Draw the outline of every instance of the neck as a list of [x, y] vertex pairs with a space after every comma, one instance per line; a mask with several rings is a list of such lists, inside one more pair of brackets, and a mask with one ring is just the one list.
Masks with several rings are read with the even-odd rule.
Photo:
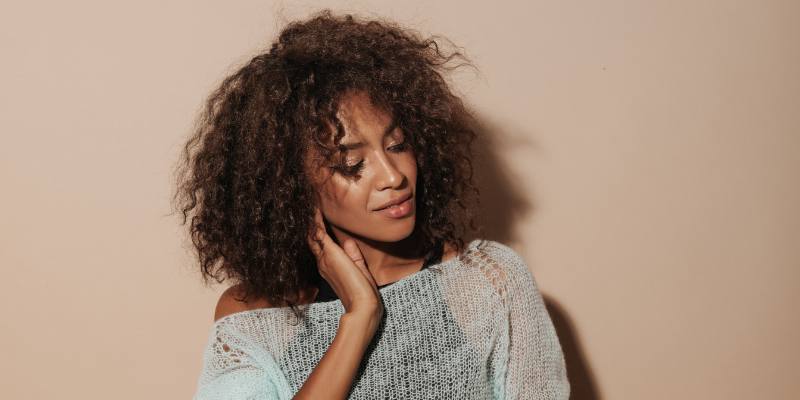
[[419, 236], [416, 229], [407, 237], [397, 242], [381, 242], [355, 235], [332, 226], [332, 230], [338, 243], [342, 244], [345, 239], [351, 239], [355, 241], [361, 251], [369, 271], [375, 279], [377, 285], [382, 285], [396, 281], [409, 273], [420, 269], [424, 261], [424, 255], [420, 253], [421, 246]]

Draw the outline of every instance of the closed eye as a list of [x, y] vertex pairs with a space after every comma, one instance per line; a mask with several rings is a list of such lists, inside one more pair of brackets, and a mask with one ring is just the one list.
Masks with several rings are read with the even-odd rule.
[[[362, 171], [364, 167], [364, 161], [363, 159], [356, 164], [350, 165], [335, 166], [334, 169], [343, 175], [350, 177], [358, 175]], [[404, 141], [405, 142], [389, 147], [390, 151], [397, 153], [403, 152], [409, 149], [409, 143]]]
[[401, 152], [407, 150], [409, 147], [408, 143], [404, 141], [403, 143], [398, 144], [391, 147], [389, 148], [394, 152]]
[[337, 171], [346, 176], [354, 176], [361, 172], [364, 166], [364, 161], [363, 159], [357, 163], [351, 166], [346, 165], [342, 166], [338, 166], [334, 167]]

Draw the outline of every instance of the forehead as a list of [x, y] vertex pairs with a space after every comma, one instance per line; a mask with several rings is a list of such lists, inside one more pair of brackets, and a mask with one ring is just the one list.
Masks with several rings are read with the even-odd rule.
[[[381, 107], [372, 101], [368, 93], [361, 91], [348, 91], [340, 99], [337, 107], [336, 116], [341, 124], [344, 136], [340, 140], [340, 146], [369, 142], [373, 139], [381, 140], [388, 128], [396, 126], [393, 115], [387, 108]], [[307, 149], [304, 160], [305, 168], [314, 177], [320, 174], [326, 169], [321, 167], [328, 159], [322, 155], [316, 146], [310, 145]], [[326, 146], [333, 146], [333, 137], [338, 133], [333, 121], [328, 120], [324, 123], [328, 126], [329, 137], [322, 139]], [[340, 147], [338, 155], [346, 154]]]
[[392, 122], [392, 115], [388, 110], [375, 104], [367, 93], [362, 91], [350, 92], [344, 95], [341, 100], [336, 115], [343, 125], [344, 131], [346, 137], [359, 137], [372, 134], [379, 135], [383, 133], [383, 129]]

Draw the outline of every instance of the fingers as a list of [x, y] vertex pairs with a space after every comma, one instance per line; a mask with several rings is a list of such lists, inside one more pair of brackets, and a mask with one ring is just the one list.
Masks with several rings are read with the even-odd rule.
[[343, 247], [345, 251], [352, 261], [360, 268], [367, 268], [362, 254], [359, 248], [355, 242], [350, 239], [344, 241]]
[[[325, 228], [323, 216], [320, 209], [316, 207], [314, 209], [314, 228], [307, 238], [309, 246], [317, 260], [323, 274], [327, 264], [327, 260], [345, 260], [349, 258], [356, 266], [363, 276], [376, 288], [376, 283], [373, 276], [368, 269], [364, 257], [355, 241], [351, 239], [346, 239], [342, 246], [338, 246], [328, 234]], [[330, 254], [325, 255], [325, 250], [330, 250]]]
[[364, 257], [355, 241], [351, 239], [346, 239], [343, 244], [343, 250], [358, 268], [368, 281], [370, 281], [373, 286], [377, 285], [372, 275], [369, 271], [366, 264]]

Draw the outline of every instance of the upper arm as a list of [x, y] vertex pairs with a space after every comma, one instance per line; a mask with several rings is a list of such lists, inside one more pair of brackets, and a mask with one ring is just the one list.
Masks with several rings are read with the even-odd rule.
[[228, 315], [251, 308], [251, 304], [241, 301], [241, 288], [233, 287], [226, 290], [220, 297], [215, 314], [216, 321], [213, 325], [204, 351], [202, 370], [198, 378], [195, 394], [192, 400], [283, 400], [292, 398], [292, 388], [280, 366], [269, 351], [253, 332], [253, 326], [259, 326], [258, 332], [265, 330], [269, 325], [260, 325], [247, 314], [221, 319]]

